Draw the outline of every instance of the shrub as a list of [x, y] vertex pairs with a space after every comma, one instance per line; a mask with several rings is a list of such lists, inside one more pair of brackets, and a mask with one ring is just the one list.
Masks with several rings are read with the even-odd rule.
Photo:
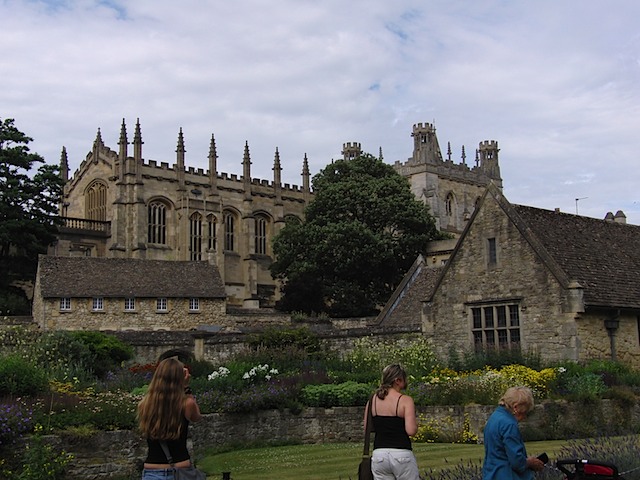
[[259, 347], [276, 350], [294, 346], [304, 351], [309, 356], [313, 356], [322, 352], [320, 339], [306, 327], [285, 329], [272, 327], [265, 329], [262, 333], [254, 335], [248, 342], [253, 349], [258, 349]]
[[141, 397], [121, 392], [108, 392], [97, 394], [89, 392], [74, 393], [53, 393], [49, 396], [39, 400], [33, 405], [34, 421], [41, 425], [46, 433], [53, 431], [63, 430], [69, 427], [76, 427], [91, 426], [99, 430], [133, 429], [137, 424], [136, 419], [137, 405]]
[[202, 413], [246, 413], [260, 410], [276, 408], [280, 409], [291, 407], [298, 409], [296, 399], [299, 394], [299, 388], [296, 383], [286, 379], [274, 379], [265, 383], [260, 383], [250, 388], [246, 388], [234, 393], [223, 392], [216, 389], [211, 389], [196, 395]]
[[24, 359], [16, 355], [10, 355], [5, 357], [0, 358], [0, 395], [36, 395], [48, 390], [48, 384], [45, 372]]
[[24, 462], [22, 470], [17, 477], [18, 480], [56, 480], [64, 478], [66, 467], [73, 457], [69, 454], [63, 451], [57, 451], [50, 445], [45, 444], [41, 437], [36, 436], [31, 439], [24, 452]]
[[371, 384], [362, 384], [354, 382], [345, 382], [340, 384], [331, 384], [309, 385], [305, 386], [301, 392], [301, 399], [304, 405], [315, 407], [350, 406], [365, 405], [373, 390]]
[[113, 336], [95, 331], [77, 331], [75, 332], [68, 332], [71, 338], [77, 340], [88, 349], [87, 365], [94, 373], [99, 378], [103, 378], [107, 372], [121, 368], [122, 363], [132, 358], [133, 354], [133, 348]]
[[14, 442], [23, 436], [22, 435], [31, 431], [33, 427], [33, 422], [30, 410], [21, 405], [13, 403], [2, 403], [0, 406], [0, 447]]
[[375, 378], [379, 379], [383, 368], [391, 363], [400, 363], [405, 369], [411, 378], [420, 378], [427, 375], [439, 365], [436, 357], [426, 339], [422, 337], [406, 337], [401, 339], [396, 343], [391, 344], [376, 340], [372, 337], [358, 338], [354, 343], [354, 350], [346, 356], [346, 360], [350, 365], [352, 372], [369, 372]]
[[538, 354], [530, 352], [523, 352], [518, 348], [502, 348], [498, 349], [488, 349], [477, 351], [473, 351], [464, 353], [461, 359], [458, 351], [449, 351], [448, 367], [457, 371], [474, 371], [489, 367], [496, 369], [509, 365], [518, 364], [537, 370], [542, 369], [542, 363], [541, 358]]

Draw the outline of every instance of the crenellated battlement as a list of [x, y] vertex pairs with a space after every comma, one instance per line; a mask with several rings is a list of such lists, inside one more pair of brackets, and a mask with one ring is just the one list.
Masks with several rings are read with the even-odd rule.
[[485, 140], [481, 142], [480, 141], [479, 148], [481, 150], [497, 150], [498, 148], [498, 142], [494, 140]]
[[413, 134], [424, 133], [428, 132], [431, 133], [435, 132], [435, 128], [434, 124], [433, 124], [426, 122], [424, 123], [418, 123], [413, 125], [413, 129], [412, 130]]

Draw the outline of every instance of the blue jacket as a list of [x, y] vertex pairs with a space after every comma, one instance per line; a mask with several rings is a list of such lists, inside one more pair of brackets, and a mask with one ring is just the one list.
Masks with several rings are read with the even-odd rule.
[[484, 435], [485, 456], [483, 466], [483, 480], [533, 480], [534, 472], [526, 467], [527, 455], [516, 418], [503, 406], [499, 406], [491, 415], [485, 426]]

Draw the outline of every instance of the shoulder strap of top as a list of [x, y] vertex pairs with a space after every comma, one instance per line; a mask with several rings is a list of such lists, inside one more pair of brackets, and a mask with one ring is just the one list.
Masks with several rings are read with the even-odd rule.
[[402, 396], [404, 396], [402, 393], [398, 398], [396, 408], [396, 416], [398, 416], [398, 409], [400, 400]]

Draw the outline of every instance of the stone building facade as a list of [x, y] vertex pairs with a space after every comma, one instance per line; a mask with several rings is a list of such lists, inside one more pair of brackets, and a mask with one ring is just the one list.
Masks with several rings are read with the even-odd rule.
[[69, 178], [68, 160], [64, 148], [61, 160], [61, 172], [66, 182], [60, 212], [65, 221], [57, 242], [49, 251], [52, 255], [184, 261], [207, 261], [217, 266], [224, 280], [229, 305], [253, 308], [273, 306], [278, 297], [277, 285], [270, 275], [269, 267], [272, 261], [271, 240], [283, 226], [287, 217], [302, 218], [304, 209], [311, 197], [308, 161], [304, 157], [302, 172], [302, 187], [282, 184], [279, 153], [276, 148], [273, 164], [273, 181], [251, 179], [251, 160], [248, 144], [245, 144], [242, 176], [218, 173], [215, 139], [211, 136], [208, 171], [185, 166], [185, 147], [182, 129], [178, 134], [175, 164], [143, 159], [141, 127], [137, 121], [133, 141], [133, 155], [130, 154], [126, 126], [123, 120], [117, 152], [105, 146], [99, 130], [92, 149], [73, 176]]
[[422, 333], [432, 341], [435, 351], [444, 358], [453, 351], [461, 354], [479, 348], [519, 347], [524, 351], [537, 353], [546, 361], [558, 360], [616, 359], [640, 368], [640, 238], [640, 227], [617, 222], [510, 204], [495, 185], [490, 185], [457, 243], [448, 262], [440, 268], [429, 268], [420, 261], [377, 319], [379, 325], [412, 324], [421, 326]]
[[[408, 179], [415, 197], [427, 204], [439, 230], [450, 234], [455, 237], [460, 235], [474, 211], [476, 204], [490, 182], [502, 188], [498, 155], [499, 150], [497, 141], [487, 140], [480, 142], [475, 152], [475, 164], [472, 168], [467, 164], [465, 147], [462, 146], [460, 163], [455, 163], [452, 159], [451, 144], [447, 143], [447, 159], [443, 158], [436, 133], [435, 125], [430, 123], [419, 123], [413, 125], [411, 136], [413, 137], [413, 152], [406, 162], [397, 161], [392, 165], [399, 174]], [[355, 158], [362, 153], [361, 143], [356, 142], [343, 143], [343, 159]], [[379, 156], [382, 158], [382, 148]]]
[[[140, 124], [136, 122], [131, 151], [126, 125], [123, 119], [117, 151], [105, 146], [99, 129], [91, 150], [73, 176], [69, 176], [68, 159], [64, 148], [61, 160], [61, 173], [66, 183], [60, 213], [64, 220], [57, 243], [50, 248], [50, 255], [108, 258], [128, 258], [146, 260], [205, 261], [217, 266], [224, 282], [228, 306], [246, 308], [273, 307], [279, 298], [278, 284], [271, 276], [269, 268], [273, 260], [272, 240], [289, 217], [303, 219], [304, 209], [313, 196], [307, 157], [302, 160], [302, 187], [282, 184], [279, 151], [275, 150], [272, 181], [251, 178], [250, 148], [245, 143], [242, 176], [218, 172], [215, 138], [210, 139], [209, 166], [207, 171], [186, 166], [186, 153], [182, 129], [178, 135], [175, 163], [145, 160], [142, 151], [143, 142]], [[443, 160], [433, 124], [413, 125], [413, 154], [406, 163], [395, 162], [395, 169], [408, 179], [416, 196], [427, 203], [440, 229], [453, 234], [461, 232], [481, 193], [491, 179], [500, 184], [497, 142], [482, 142], [476, 154], [476, 167], [468, 168], [463, 152], [462, 164], [453, 164], [449, 147], [447, 160]], [[344, 143], [343, 148], [344, 159], [353, 158], [361, 153], [360, 143]]]
[[465, 150], [462, 145], [461, 163], [454, 163], [450, 144], [447, 145], [446, 160], [442, 156], [434, 124], [427, 123], [414, 124], [412, 134], [413, 140], [413, 155], [405, 162], [395, 162], [394, 167], [400, 174], [409, 179], [414, 195], [428, 205], [431, 213], [435, 219], [437, 228], [441, 231], [449, 233], [457, 237], [461, 234], [472, 214], [479, 199], [491, 181], [500, 188], [502, 187], [498, 157], [499, 150], [497, 141], [482, 141], [475, 152], [474, 166], [468, 167]]
[[42, 330], [107, 330], [111, 331], [134, 330], [176, 330], [187, 331], [196, 329], [229, 326], [225, 303], [226, 293], [217, 267], [206, 262], [149, 260], [110, 258], [40, 256], [34, 291], [33, 318]]

